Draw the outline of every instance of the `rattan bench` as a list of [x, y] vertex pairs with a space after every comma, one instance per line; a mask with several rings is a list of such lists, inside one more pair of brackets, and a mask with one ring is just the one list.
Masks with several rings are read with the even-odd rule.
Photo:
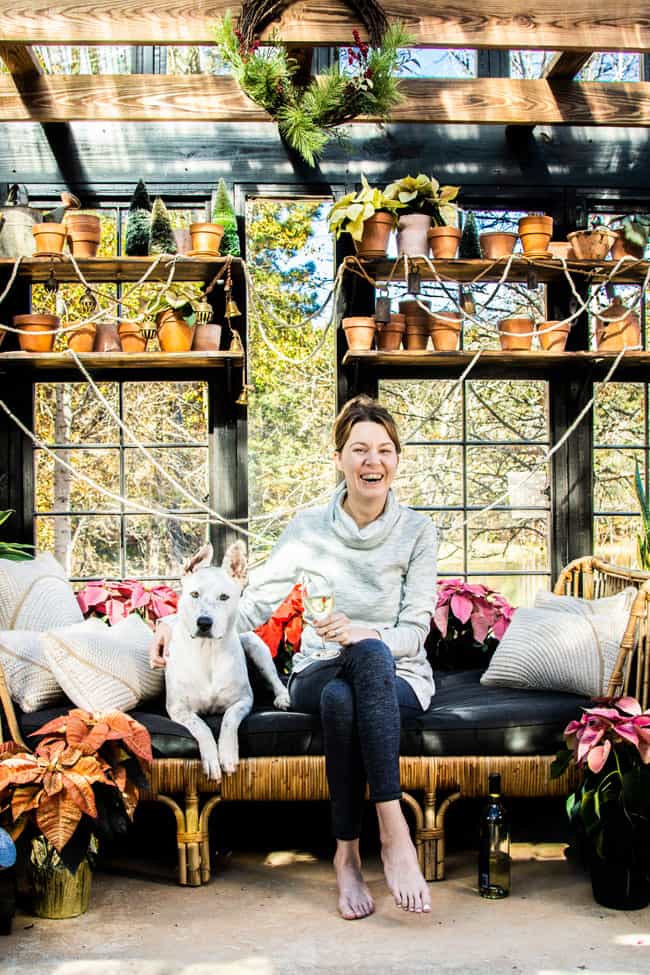
[[[153, 764], [148, 798], [162, 802], [173, 811], [176, 821], [180, 883], [197, 886], [211, 879], [208, 824], [211, 812], [220, 801], [278, 801], [327, 800], [328, 793], [325, 769], [314, 718], [303, 715], [261, 711], [250, 716], [241, 730], [242, 743], [252, 754], [242, 758], [236, 774], [224, 778], [220, 787], [204, 776], [197, 757], [158, 757]], [[471, 739], [471, 753], [457, 743], [457, 753], [436, 753], [436, 715], [446, 718], [444, 682], [432, 702], [433, 722], [405, 732], [407, 744], [419, 735], [426, 740], [428, 754], [403, 754], [400, 760], [403, 800], [413, 816], [415, 842], [426, 879], [443, 880], [445, 848], [444, 823], [447, 810], [457, 798], [483, 796], [489, 771], [500, 771], [505, 795], [530, 798], [566, 795], [567, 779], [550, 780], [549, 770], [566, 721], [566, 709], [574, 716], [579, 699], [572, 695], [546, 695], [566, 698], [551, 730], [551, 747], [542, 747], [535, 753], [535, 737], [529, 737], [527, 754], [512, 754], [520, 748], [521, 727], [509, 727], [507, 713], [499, 731], [508, 743], [507, 754], [500, 754], [492, 731], [485, 737], [492, 742], [489, 754], [481, 754], [481, 733]], [[638, 589], [607, 693], [633, 693], [647, 708], [650, 661], [648, 647], [648, 616], [650, 605], [650, 574], [610, 565], [588, 556], [565, 567], [553, 591], [558, 594], [571, 594], [590, 599], [610, 595], [631, 584]], [[10, 736], [21, 743], [29, 728], [37, 727], [53, 713], [19, 716], [11, 702], [0, 670], [0, 702]], [[163, 748], [168, 718], [136, 712], [137, 717], [150, 725], [155, 753]], [[458, 676], [458, 694], [486, 698], [501, 688], [479, 688], [473, 678]], [[294, 749], [297, 738], [307, 754], [285, 754], [287, 743]], [[544, 692], [524, 691], [538, 705]], [[497, 700], [497, 707], [508, 711], [508, 694]], [[529, 722], [535, 732], [535, 718]], [[260, 737], [264, 745], [255, 744]]]

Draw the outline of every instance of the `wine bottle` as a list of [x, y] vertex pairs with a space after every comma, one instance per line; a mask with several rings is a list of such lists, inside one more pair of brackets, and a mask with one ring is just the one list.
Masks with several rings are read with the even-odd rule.
[[506, 897], [510, 892], [510, 839], [508, 814], [501, 800], [500, 775], [492, 772], [489, 776], [489, 796], [482, 813], [480, 825], [478, 869], [478, 883], [480, 896], [495, 899]]

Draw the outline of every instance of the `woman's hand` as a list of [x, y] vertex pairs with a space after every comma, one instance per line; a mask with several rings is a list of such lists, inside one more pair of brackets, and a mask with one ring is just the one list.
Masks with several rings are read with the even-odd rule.
[[338, 643], [343, 646], [366, 639], [380, 639], [378, 631], [353, 623], [344, 613], [334, 612], [320, 620], [312, 622], [316, 632], [323, 640]]
[[168, 650], [172, 632], [172, 628], [163, 622], [159, 622], [152, 642], [149, 649], [149, 656], [150, 666], [152, 669], [165, 667], [168, 659]]

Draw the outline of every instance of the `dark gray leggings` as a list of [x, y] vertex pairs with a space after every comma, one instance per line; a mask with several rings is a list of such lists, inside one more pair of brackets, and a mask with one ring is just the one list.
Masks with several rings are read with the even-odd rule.
[[336, 839], [351, 840], [360, 836], [366, 780], [369, 786], [370, 800], [376, 803], [401, 798], [399, 771], [400, 717], [422, 715], [422, 708], [411, 686], [404, 680], [396, 676], [394, 659], [388, 647], [379, 639], [367, 639], [348, 646], [333, 660], [316, 661], [292, 676], [289, 685], [292, 708], [297, 711], [321, 715], [328, 782], [331, 797], [333, 830]]

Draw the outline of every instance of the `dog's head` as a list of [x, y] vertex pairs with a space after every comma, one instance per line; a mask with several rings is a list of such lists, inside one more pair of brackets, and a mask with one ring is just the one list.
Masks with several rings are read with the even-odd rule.
[[222, 639], [228, 631], [234, 628], [241, 591], [246, 580], [247, 557], [245, 547], [242, 542], [236, 542], [227, 549], [221, 567], [212, 566], [213, 549], [211, 544], [204, 545], [183, 567], [181, 597], [179, 601], [178, 612], [191, 637]]

